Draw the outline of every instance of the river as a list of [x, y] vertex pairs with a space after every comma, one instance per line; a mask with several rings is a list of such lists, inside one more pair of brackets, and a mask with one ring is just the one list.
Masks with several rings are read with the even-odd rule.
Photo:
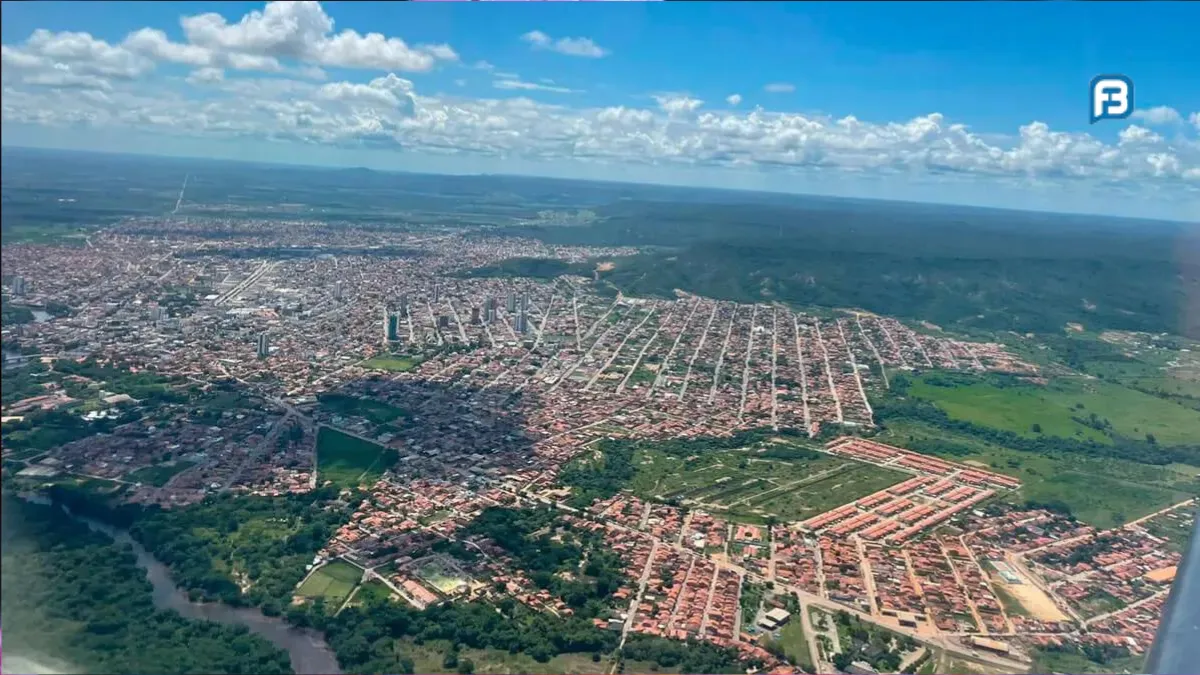
[[[144, 568], [153, 587], [153, 602], [156, 607], [175, 611], [189, 619], [215, 621], [223, 624], [244, 626], [253, 633], [266, 639], [276, 646], [288, 652], [293, 670], [299, 675], [341, 674], [334, 654], [319, 631], [296, 628], [280, 618], [267, 616], [257, 609], [232, 607], [222, 603], [203, 603], [191, 601], [186, 593], [175, 585], [166, 566], [155, 558], [126, 531], [74, 513], [63, 507], [66, 512], [92, 529], [107, 534], [120, 544], [129, 544], [136, 555], [138, 565]], [[24, 499], [43, 504], [53, 503], [42, 495], [22, 495]]]

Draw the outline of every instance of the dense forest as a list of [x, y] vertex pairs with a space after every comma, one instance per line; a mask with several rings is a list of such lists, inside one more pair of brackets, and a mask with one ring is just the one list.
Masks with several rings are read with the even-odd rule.
[[[1200, 291], [1200, 236], [1182, 224], [1124, 222], [1042, 214], [885, 203], [798, 204], [701, 204], [627, 201], [598, 209], [602, 219], [586, 227], [525, 227], [508, 230], [513, 236], [535, 237], [552, 244], [659, 246], [667, 250], [614, 260], [615, 267], [600, 277], [631, 295], [671, 296], [676, 288], [711, 297], [742, 302], [782, 301], [797, 306], [853, 307], [955, 327], [1042, 333], [1060, 330], [1066, 322], [1078, 322], [1090, 328], [1110, 328], [1200, 336], [1200, 317], [1188, 312], [1187, 299]], [[525, 258], [493, 267], [507, 276], [522, 268], [528, 276], [555, 276], [555, 265]]]
[[396, 641], [406, 637], [417, 644], [441, 640], [449, 641], [453, 645], [481, 649], [489, 648], [524, 654], [544, 663], [556, 655], [571, 652], [610, 653], [617, 645], [619, 634], [594, 627], [589, 620], [576, 617], [561, 618], [531, 610], [508, 597], [493, 605], [478, 603], [459, 603], [440, 605], [421, 611], [382, 599], [372, 599], [362, 606], [348, 608], [334, 616], [322, 614], [315, 617], [316, 627], [324, 630], [342, 668], [352, 673], [413, 673], [413, 663]]
[[129, 548], [116, 545], [106, 535], [95, 533], [57, 508], [25, 502], [5, 494], [3, 500], [3, 562], [2, 567], [4, 632], [7, 651], [33, 658], [43, 654], [57, 661], [66, 661], [82, 672], [107, 673], [279, 673], [292, 672], [287, 654], [241, 627], [230, 627], [211, 622], [188, 620], [173, 612], [154, 609], [150, 584]]
[[[574, 531], [558, 522], [558, 511], [545, 508], [521, 508], [488, 507], [459, 533], [459, 536], [488, 538], [511, 556], [516, 567], [526, 572], [537, 586], [548, 590], [571, 606], [577, 616], [588, 618], [599, 615], [607, 609], [606, 601], [625, 581], [622, 562], [617, 555], [606, 547], [601, 533], [580, 530]], [[562, 572], [571, 572], [569, 578], [563, 577]]]
[[635, 634], [630, 637], [622, 651], [622, 657], [627, 660], [650, 662], [662, 669], [675, 669], [683, 673], [704, 673], [709, 674], [746, 672], [747, 667], [752, 667], [759, 664], [740, 661], [736, 651], [706, 642], [692, 641], [686, 643], [662, 638]]

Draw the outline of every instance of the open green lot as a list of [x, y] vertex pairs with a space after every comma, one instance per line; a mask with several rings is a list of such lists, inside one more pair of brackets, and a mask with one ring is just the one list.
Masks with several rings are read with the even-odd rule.
[[403, 410], [379, 401], [335, 393], [326, 393], [319, 395], [318, 400], [324, 408], [340, 415], [362, 417], [377, 425], [389, 423], [403, 416]]
[[1093, 661], [1077, 650], [1067, 651], [1035, 650], [1033, 655], [1034, 659], [1030, 672], [1050, 673], [1132, 673], [1143, 672], [1144, 655], [1117, 658], [1104, 663]]
[[336, 607], [348, 597], [358, 583], [362, 576], [362, 570], [344, 561], [336, 560], [316, 570], [303, 582], [298, 590], [299, 595], [309, 598], [324, 597], [327, 605]]
[[1152, 535], [1167, 540], [1169, 550], [1182, 554], [1185, 550], [1193, 529], [1196, 510], [1196, 503], [1192, 505], [1161, 514], [1142, 522], [1140, 526]]
[[164, 463], [153, 466], [143, 467], [131, 472], [124, 477], [125, 481], [158, 486], [163, 486], [174, 476], [194, 466], [196, 462], [182, 460]]
[[381, 370], [392, 372], [405, 372], [413, 369], [420, 363], [417, 359], [410, 357], [387, 355], [380, 355], [367, 360], [360, 365], [366, 368]]
[[951, 460], [977, 462], [999, 472], [1016, 477], [1023, 482], [1023, 487], [1006, 498], [1018, 502], [1027, 500], [1042, 504], [1058, 503], [1068, 508], [1076, 517], [1095, 526], [1104, 528], [1115, 526], [1200, 494], [1200, 468], [1177, 464], [1164, 466], [1148, 465], [1117, 458], [1100, 458], [1068, 453], [1035, 453], [1012, 450], [971, 437], [943, 430], [916, 421], [901, 420], [888, 423], [888, 428], [878, 439], [884, 442], [932, 454]]
[[1039, 425], [1042, 434], [1107, 442], [1109, 437], [1095, 425], [1108, 425], [1115, 434], [1140, 440], [1150, 433], [1160, 444], [1190, 444], [1200, 437], [1200, 412], [1171, 401], [1102, 380], [1083, 376], [1054, 378], [1047, 385], [1019, 384], [1001, 386], [985, 381], [953, 386], [938, 386], [939, 376], [934, 373], [912, 379], [910, 395], [930, 401], [954, 418], [1009, 431], [1028, 437], [1037, 436], [1034, 425]]
[[372, 484], [397, 460], [397, 453], [393, 450], [367, 440], [346, 434], [328, 427], [321, 427], [317, 437], [317, 468], [319, 480], [323, 482], [327, 480], [339, 487], [355, 487], [361, 484]]
[[[474, 672], [501, 675], [548, 675], [552, 674], [581, 675], [608, 673], [612, 667], [612, 661], [606, 657], [594, 662], [591, 653], [569, 653], [557, 655], [544, 664], [525, 654], [514, 654], [498, 649], [478, 649], [463, 647], [459, 653], [459, 663], [468, 658], [474, 665]], [[414, 672], [431, 674], [456, 673], [456, 667], [447, 668], [444, 664], [444, 659], [451, 646], [447, 641], [431, 641], [418, 645], [409, 638], [396, 641], [395, 650], [413, 660]]]
[[383, 582], [376, 578], [373, 578], [360, 586], [351, 603], [352, 605], [363, 604], [375, 599], [382, 600], [389, 600], [395, 595]]
[[[733, 450], [705, 452], [690, 459], [651, 449], [639, 449], [633, 458], [637, 471], [630, 488], [644, 498], [675, 500], [705, 507], [735, 518], [757, 520], [769, 515], [788, 522], [807, 518], [903, 480], [907, 474], [821, 453], [811, 457], [790, 459], [768, 459], [753, 450]], [[789, 447], [784, 442], [775, 445]]]
[[814, 664], [802, 625], [801, 617], [797, 615], [780, 629], [778, 641], [789, 661], [798, 664]]

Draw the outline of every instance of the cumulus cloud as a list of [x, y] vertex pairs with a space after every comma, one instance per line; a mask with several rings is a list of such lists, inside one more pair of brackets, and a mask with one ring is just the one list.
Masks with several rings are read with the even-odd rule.
[[1181, 114], [1174, 108], [1167, 106], [1158, 106], [1150, 108], [1136, 110], [1130, 115], [1134, 118], [1139, 119], [1150, 125], [1159, 125], [1176, 124], [1182, 122], [1183, 118]]
[[[1120, 186], [1163, 196], [1200, 194], [1200, 112], [1167, 133], [1155, 125], [1172, 123], [1169, 114], [1149, 110], [1110, 141], [1032, 121], [1018, 128], [984, 134], [935, 112], [906, 120], [878, 121], [756, 109], [710, 109], [698, 98], [682, 93], [660, 93], [635, 106], [548, 104], [525, 96], [573, 91], [559, 82], [498, 72], [489, 64], [471, 67], [488, 73], [497, 95], [479, 98], [430, 94], [404, 75], [451, 58], [451, 52], [434, 47], [410, 47], [393, 37], [335, 29], [317, 3], [274, 3], [233, 23], [211, 14], [185, 18], [186, 42], [173, 43], [157, 26], [134, 32], [116, 45], [85, 34], [36, 31], [23, 43], [2, 46], [3, 122], [48, 127], [79, 126], [100, 131], [127, 129], [209, 139], [255, 139], [343, 147], [403, 148], [412, 153], [461, 153], [542, 161], [580, 161], [747, 170], [891, 175], [1044, 185]], [[167, 62], [188, 66], [190, 87], [171, 87], [154, 64]], [[327, 79], [322, 68], [354, 63], [371, 68], [392, 64], [382, 71]], [[526, 40], [547, 49], [560, 42], [544, 35]], [[731, 107], [743, 103], [740, 93], [723, 99]]]
[[224, 72], [222, 69], [213, 67], [204, 67], [191, 72], [187, 78], [188, 82], [194, 84], [209, 84], [224, 81]]
[[56, 81], [92, 82], [96, 88], [106, 87], [110, 79], [132, 79], [146, 75], [159, 63], [181, 64], [198, 70], [209, 68], [283, 73], [290, 70], [285, 62], [295, 62], [294, 72], [313, 79], [325, 79], [321, 66], [389, 71], [425, 72], [442, 62], [458, 62], [459, 56], [449, 44], [410, 45], [400, 38], [374, 33], [361, 34], [350, 28], [334, 34], [334, 23], [318, 2], [268, 2], [261, 11], [252, 11], [233, 24], [220, 15], [212, 12], [180, 18], [185, 42], [173, 42], [163, 30], [153, 27], [138, 29], [115, 45], [82, 32], [56, 32], [38, 29], [22, 45], [4, 45], [3, 62], [5, 77], [30, 83]]
[[54, 32], [39, 28], [20, 46], [3, 45], [0, 49], [0, 67], [5, 83], [22, 83], [30, 85], [79, 87], [106, 90], [111, 87], [110, 80], [130, 80], [142, 76], [154, 68], [153, 61], [129, 50], [81, 32]]
[[770, 83], [764, 86], [764, 91], [768, 93], [791, 93], [795, 91], [795, 86], [790, 83], [779, 82], [777, 83]]
[[600, 58], [608, 55], [609, 51], [601, 47], [589, 38], [573, 37], [554, 39], [542, 31], [534, 30], [521, 35], [521, 40], [528, 43], [538, 49], [544, 49], [560, 53], [565, 55], [592, 58]]
[[685, 114], [693, 112], [703, 105], [703, 101], [685, 95], [669, 94], [667, 95], [659, 95], [654, 97], [658, 104], [660, 109], [672, 116]]

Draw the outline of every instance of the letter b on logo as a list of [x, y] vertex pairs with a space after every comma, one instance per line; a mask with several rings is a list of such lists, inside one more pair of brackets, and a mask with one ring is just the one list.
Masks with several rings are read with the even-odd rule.
[[1133, 111], [1134, 90], [1132, 81], [1129, 77], [1122, 75], [1101, 75], [1096, 77], [1091, 81], [1090, 92], [1090, 101], [1091, 105], [1090, 118], [1091, 123], [1106, 119], [1123, 119], [1128, 117]]

